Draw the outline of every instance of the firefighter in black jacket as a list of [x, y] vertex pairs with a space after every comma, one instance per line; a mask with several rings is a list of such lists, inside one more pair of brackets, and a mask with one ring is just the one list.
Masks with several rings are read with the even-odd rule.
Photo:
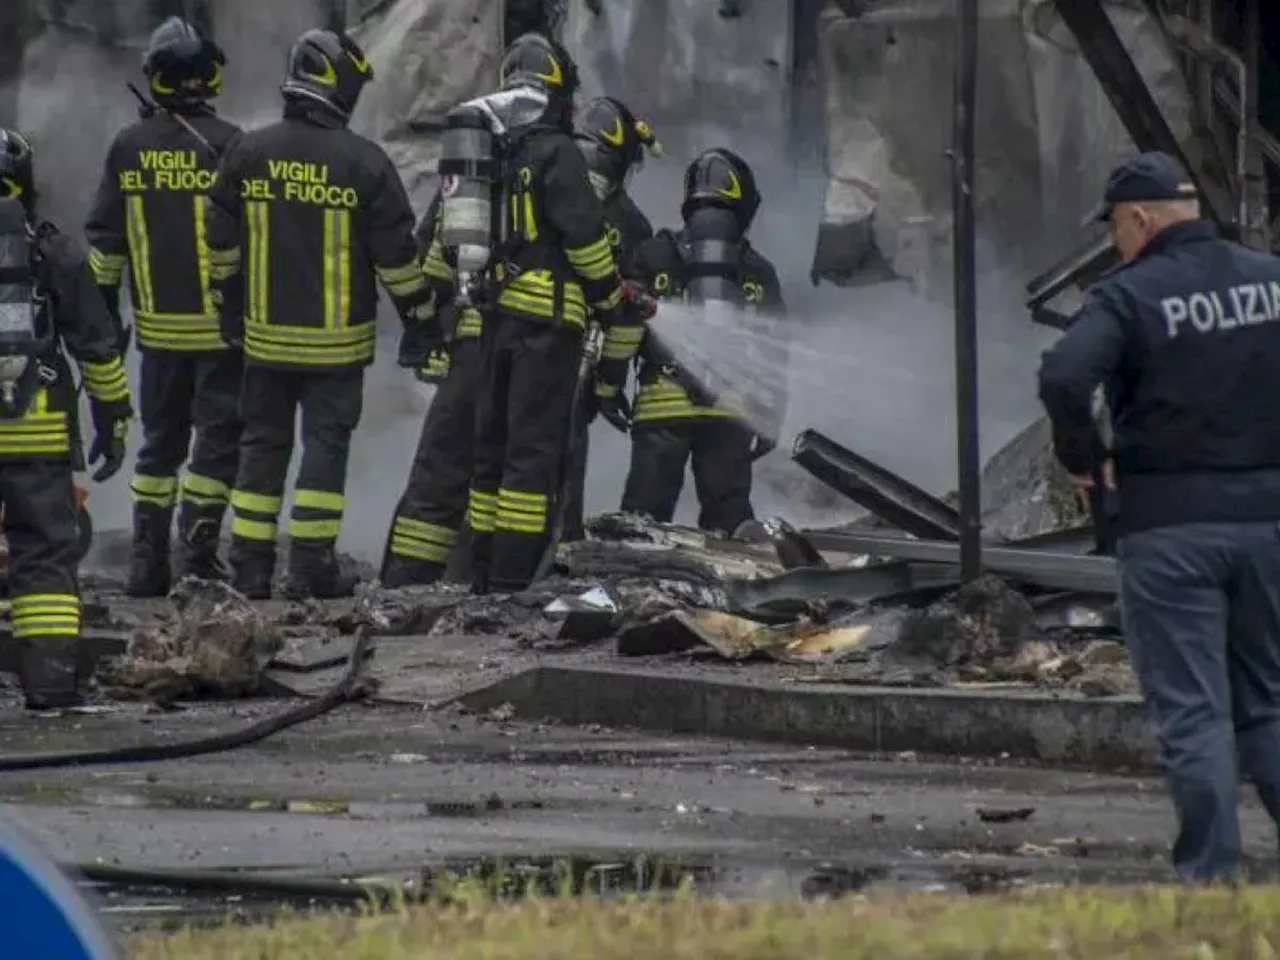
[[662, 299], [684, 299], [708, 321], [715, 315], [736, 317], [715, 346], [717, 383], [706, 383], [681, 367], [651, 332], [646, 335], [640, 354], [639, 386], [632, 413], [625, 405], [610, 417], [630, 417], [632, 437], [632, 456], [621, 508], [668, 523], [674, 514], [690, 459], [700, 506], [699, 527], [728, 534], [753, 515], [750, 499], [753, 463], [774, 450], [784, 414], [787, 350], [776, 321], [786, 313], [775, 269], [745, 238], [761, 201], [751, 169], [742, 158], [727, 149], [713, 149], [696, 159], [685, 173], [682, 213], [684, 228], [676, 234], [665, 230], [641, 245], [627, 273]]
[[210, 244], [214, 276], [221, 287], [223, 338], [244, 350], [245, 369], [241, 408], [245, 423], [234, 490], [231, 559], [236, 587], [252, 599], [270, 596], [278, 522], [299, 407], [302, 415], [302, 453], [290, 517], [289, 593], [329, 598], [349, 593], [355, 583], [339, 571], [335, 549], [341, 521], [351, 435], [360, 420], [364, 369], [374, 358], [378, 280], [389, 293], [407, 330], [435, 324], [431, 292], [415, 247], [413, 213], [397, 171], [381, 147], [347, 129], [348, 119], [373, 71], [359, 47], [346, 35], [326, 29], [305, 32], [292, 46], [283, 87], [284, 118], [279, 122], [247, 134], [224, 156], [210, 198]]
[[[579, 145], [587, 161], [591, 183], [603, 205], [609, 240], [619, 265], [625, 264], [641, 243], [654, 235], [652, 225], [625, 190], [632, 176], [643, 166], [646, 150], [660, 156], [661, 148], [648, 121], [638, 118], [619, 100], [604, 97], [591, 101], [580, 114], [576, 126]], [[577, 419], [578, 435], [573, 437], [563, 540], [582, 539], [585, 484], [588, 453], [588, 425], [607, 396], [606, 412], [615, 426], [626, 427], [615, 417], [617, 388], [611, 385], [611, 376], [599, 377], [596, 390], [585, 394], [583, 414]], [[606, 334], [599, 365], [607, 370], [628, 360], [640, 345], [644, 331], [643, 323], [633, 309], [618, 319]]]
[[441, 197], [438, 192], [419, 224], [417, 235], [426, 273], [434, 287], [436, 303], [449, 305], [440, 309], [444, 327], [450, 330], [448, 351], [437, 349], [420, 365], [414, 357], [407, 358], [410, 364], [418, 367], [418, 379], [438, 385], [425, 419], [407, 486], [397, 506], [384, 555], [381, 580], [387, 588], [437, 583], [444, 575], [463, 528], [472, 472], [478, 392], [484, 370], [481, 314], [474, 305], [455, 305], [457, 273], [440, 240]]
[[492, 273], [493, 310], [486, 314], [486, 378], [479, 408], [475, 466], [468, 507], [475, 585], [478, 590], [520, 590], [536, 577], [545, 550], [556, 537], [556, 512], [566, 473], [571, 410], [581, 385], [579, 371], [588, 317], [595, 310], [606, 330], [619, 318], [625, 296], [610, 245], [601, 205], [591, 186], [586, 161], [571, 136], [573, 99], [578, 82], [576, 67], [560, 46], [535, 33], [514, 40], [503, 57], [500, 72], [502, 90], [528, 88], [548, 98], [540, 116], [510, 132], [502, 173], [505, 208], [513, 212]]
[[8, 592], [12, 606], [12, 633], [18, 644], [19, 675], [28, 708], [57, 708], [81, 703], [81, 660], [78, 655], [81, 615], [77, 569], [78, 527], [72, 471], [83, 467], [78, 434], [76, 392], [64, 347], [75, 358], [89, 398], [95, 435], [87, 461], [104, 461], [93, 477], [101, 482], [123, 466], [127, 428], [133, 412], [114, 322], [97, 289], [85, 255], [71, 239], [50, 224], [37, 222], [31, 148], [16, 132], [0, 129], [0, 501], [8, 544]]
[[141, 358], [140, 404], [144, 438], [131, 484], [135, 515], [133, 556], [127, 591], [134, 596], [164, 596], [170, 587], [170, 534], [173, 510], [179, 498], [178, 473], [186, 462], [178, 524], [182, 551], [180, 572], [211, 579], [223, 576], [216, 554], [222, 521], [235, 477], [240, 429], [238, 408], [241, 374], [241, 357], [221, 340], [207, 245], [205, 204], [220, 156], [241, 133], [236, 126], [216, 116], [208, 101], [219, 93], [225, 59], [220, 48], [179, 17], [167, 19], [152, 35], [142, 66], [156, 104], [143, 104], [140, 120], [119, 133], [109, 151], [95, 202], [86, 226], [94, 275], [115, 317], [119, 318], [119, 290], [124, 266], [129, 266], [134, 321]]

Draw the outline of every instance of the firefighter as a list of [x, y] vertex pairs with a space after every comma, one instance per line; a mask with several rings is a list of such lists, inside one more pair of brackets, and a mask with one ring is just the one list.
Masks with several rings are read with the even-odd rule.
[[18, 133], [0, 128], [0, 351], [0, 500], [8, 546], [8, 590], [12, 606], [12, 633], [18, 644], [18, 672], [28, 708], [47, 709], [77, 705], [82, 699], [82, 667], [79, 648], [81, 609], [77, 574], [78, 514], [72, 472], [85, 466], [79, 448], [76, 391], [64, 348], [75, 358], [90, 401], [94, 434], [87, 462], [103, 464], [92, 477], [100, 482], [114, 475], [123, 465], [131, 402], [115, 326], [82, 250], [69, 237], [36, 217], [32, 150]]
[[[86, 225], [94, 276], [118, 323], [119, 291], [124, 266], [129, 268], [133, 319], [141, 358], [140, 406], [144, 437], [131, 485], [134, 508], [133, 551], [127, 593], [142, 597], [164, 596], [170, 588], [170, 534], [174, 508], [179, 500], [180, 573], [211, 579], [225, 576], [217, 555], [222, 520], [235, 477], [240, 429], [238, 406], [242, 360], [221, 340], [207, 245], [206, 202], [220, 156], [240, 134], [239, 128], [216, 115], [209, 101], [220, 93], [225, 58], [220, 48], [185, 20], [172, 16], [153, 32], [142, 65], [155, 103], [143, 102], [140, 120], [118, 133], [109, 151], [93, 208]], [[179, 498], [178, 473], [187, 464]]]
[[[646, 150], [659, 157], [662, 151], [649, 122], [634, 115], [621, 101], [603, 96], [590, 102], [580, 114], [576, 126], [579, 145], [587, 161], [590, 180], [603, 206], [609, 240], [617, 262], [623, 265], [641, 242], [653, 236], [652, 224], [630, 197], [626, 188], [632, 177], [643, 166]], [[608, 410], [611, 423], [625, 430], [625, 424], [615, 416], [616, 375], [598, 376], [596, 389], [584, 397], [584, 408], [577, 419], [578, 430], [572, 441], [563, 540], [577, 540], [583, 537], [583, 513], [588, 450], [588, 427], [597, 412], [601, 399], [609, 398]], [[624, 367], [639, 346], [644, 334], [643, 322], [632, 309], [610, 328], [604, 342], [600, 366], [607, 371], [620, 364]]]
[[491, 312], [486, 313], [485, 386], [479, 401], [474, 469], [468, 508], [474, 584], [478, 591], [523, 589], [536, 577], [545, 552], [558, 537], [571, 415], [583, 388], [584, 335], [590, 311], [596, 311], [605, 331], [621, 317], [624, 295], [599, 200], [591, 186], [586, 161], [571, 137], [573, 100], [578, 83], [577, 69], [562, 47], [539, 34], [518, 37], [505, 52], [499, 72], [503, 91], [527, 90], [546, 98], [538, 114], [508, 131], [500, 175], [510, 221], [494, 257], [490, 288]]
[[478, 388], [484, 369], [481, 314], [474, 305], [455, 306], [457, 273], [440, 240], [441, 196], [438, 192], [419, 224], [417, 235], [426, 273], [435, 288], [436, 303], [449, 304], [439, 310], [443, 327], [451, 329], [448, 350], [436, 349], [424, 359], [411, 355], [402, 358], [402, 365], [416, 367], [419, 379], [437, 386], [425, 419], [406, 488], [397, 506], [385, 550], [380, 580], [387, 587], [432, 584], [444, 577], [464, 525], [472, 468]]
[[235, 587], [252, 599], [270, 597], [278, 521], [299, 409], [301, 413], [302, 452], [290, 516], [288, 595], [324, 598], [349, 594], [355, 582], [339, 570], [335, 548], [345, 504], [344, 493], [351, 436], [360, 419], [364, 370], [374, 359], [377, 281], [388, 291], [407, 331], [435, 329], [434, 305], [415, 245], [413, 212], [395, 167], [380, 147], [347, 129], [350, 115], [373, 72], [358, 44], [343, 33], [317, 28], [301, 35], [288, 54], [283, 120], [245, 135], [223, 158], [211, 196], [210, 239], [213, 274], [222, 292], [223, 338], [244, 351], [245, 366], [241, 411], [245, 421], [234, 491], [231, 556]]
[[706, 384], [681, 367], [651, 332], [646, 334], [640, 355], [639, 384], [632, 413], [621, 393], [604, 401], [603, 415], [631, 425], [632, 453], [621, 509], [668, 523], [673, 517], [683, 485], [686, 465], [691, 462], [700, 509], [698, 526], [728, 535], [753, 516], [751, 497], [753, 463], [775, 449], [784, 411], [787, 355], [775, 322], [786, 313], [775, 268], [745, 239], [761, 201], [752, 170], [740, 156], [726, 149], [713, 149], [696, 158], [686, 171], [681, 212], [685, 226], [678, 232], [663, 231], [639, 247], [627, 273], [661, 299], [684, 299], [706, 311], [727, 307], [737, 315], [738, 337], [730, 333], [718, 348], [730, 357], [726, 364], [739, 372], [738, 383]]

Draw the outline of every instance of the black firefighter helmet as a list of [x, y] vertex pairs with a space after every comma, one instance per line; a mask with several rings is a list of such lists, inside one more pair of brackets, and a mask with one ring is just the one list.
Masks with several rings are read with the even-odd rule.
[[726, 148], [715, 148], [703, 153], [690, 164], [685, 173], [681, 214], [686, 221], [696, 209], [708, 206], [720, 207], [733, 211], [743, 235], [747, 232], [762, 200], [752, 170], [742, 157]]
[[525, 86], [536, 88], [545, 93], [550, 100], [545, 122], [568, 128], [572, 121], [573, 101], [579, 86], [579, 77], [576, 65], [565, 49], [558, 43], [540, 34], [531, 32], [521, 35], [509, 45], [503, 55], [499, 71], [500, 89], [505, 90]]
[[0, 200], [17, 199], [31, 212], [35, 198], [33, 155], [31, 144], [25, 137], [13, 130], [0, 127]]
[[590, 170], [604, 179], [613, 187], [622, 184], [630, 174], [642, 166], [646, 149], [656, 156], [661, 156], [661, 148], [649, 123], [636, 117], [623, 103], [611, 97], [600, 97], [591, 101], [577, 117], [576, 134]]
[[299, 36], [289, 52], [286, 78], [280, 89], [285, 100], [314, 104], [334, 114], [344, 123], [349, 120], [365, 85], [373, 79], [373, 70], [360, 47], [345, 33], [327, 29], [311, 29]]
[[194, 25], [179, 16], [167, 18], [152, 34], [142, 61], [142, 70], [148, 81], [152, 94], [161, 105], [170, 106], [201, 103], [218, 95], [221, 91], [225, 54], [217, 44], [203, 35]]

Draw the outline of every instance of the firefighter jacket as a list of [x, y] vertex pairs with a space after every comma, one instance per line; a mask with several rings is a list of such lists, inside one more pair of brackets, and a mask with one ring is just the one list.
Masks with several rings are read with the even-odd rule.
[[[644, 339], [644, 324], [631, 310], [624, 310], [616, 322], [607, 329], [597, 372], [596, 394], [601, 397], [613, 396], [625, 383], [627, 372]], [[654, 232], [649, 220], [624, 190], [618, 188], [603, 199], [608, 238], [618, 264], [626, 264], [644, 242], [653, 236]]]
[[368, 365], [374, 358], [378, 280], [390, 295], [404, 324], [417, 322], [428, 307], [431, 291], [415, 248], [413, 211], [396, 169], [380, 147], [320, 114], [286, 108], [284, 120], [244, 135], [223, 158], [210, 199], [210, 240], [212, 273], [222, 298], [221, 312], [225, 338], [241, 343], [248, 363], [284, 369], [331, 372]]
[[130, 415], [131, 400], [113, 319], [99, 291], [83, 250], [68, 236], [46, 223], [36, 229], [32, 244], [32, 274], [38, 298], [37, 337], [48, 340], [48, 351], [36, 356], [28, 372], [29, 381], [19, 380], [19, 393], [31, 391], [20, 416], [0, 418], [0, 461], [70, 460], [75, 468], [81, 468], [77, 419], [77, 394], [65, 352], [76, 360], [86, 392], [92, 403], [113, 406], [125, 416]]
[[506, 314], [539, 321], [563, 323], [584, 331], [589, 310], [596, 310], [612, 315], [622, 302], [622, 290], [601, 205], [591, 184], [585, 159], [571, 137], [559, 129], [539, 126], [516, 138], [504, 165], [510, 228], [494, 270], [497, 291], [496, 306]]
[[[739, 343], [725, 345], [726, 352], [742, 351], [743, 382], [718, 397], [708, 396], [699, 385], [652, 336], [646, 335], [639, 352], [639, 386], [634, 404], [633, 421], [638, 427], [648, 423], [701, 420], [714, 417], [746, 417], [751, 424], [775, 438], [785, 414], [788, 350], [774, 321], [786, 316], [780, 283], [773, 265], [743, 240], [738, 260], [737, 279], [743, 295], [744, 336]], [[627, 274], [663, 300], [683, 299], [688, 279], [684, 234], [665, 231], [642, 243], [628, 265]]]
[[129, 267], [134, 320], [140, 349], [197, 354], [223, 350], [211, 277], [207, 233], [207, 195], [214, 182], [219, 157], [240, 135], [239, 128], [208, 111], [182, 116], [208, 143], [203, 145], [174, 115], [160, 111], [122, 130], [111, 145], [86, 229], [90, 245], [89, 262], [113, 316], [119, 316], [119, 292], [124, 266]]
[[[457, 288], [456, 262], [451, 253], [445, 249], [440, 238], [440, 223], [442, 212], [442, 196], [438, 191], [414, 232], [417, 246], [423, 260], [423, 269], [432, 288], [435, 303], [439, 305], [439, 316], [448, 341], [455, 341], [480, 337], [483, 326], [482, 317], [478, 309], [471, 305], [459, 306], [453, 302]], [[450, 358], [446, 348], [433, 351], [420, 373], [425, 380], [437, 382], [449, 374]]]

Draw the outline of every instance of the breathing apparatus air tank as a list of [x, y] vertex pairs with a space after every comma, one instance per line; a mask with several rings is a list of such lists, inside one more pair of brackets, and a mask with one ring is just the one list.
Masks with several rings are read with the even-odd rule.
[[454, 255], [458, 277], [456, 301], [462, 304], [474, 303], [506, 239], [508, 220], [504, 206], [504, 163], [514, 135], [541, 119], [547, 108], [548, 96], [533, 87], [519, 87], [487, 95], [457, 106], [446, 115], [439, 169], [442, 203], [440, 238], [442, 246]]
[[685, 222], [684, 247], [686, 277], [685, 296], [694, 316], [688, 336], [690, 353], [700, 359], [693, 374], [706, 394], [732, 404], [739, 395], [741, 378], [750, 374], [745, 358], [744, 313], [745, 302], [739, 279], [739, 261], [742, 235], [738, 219], [732, 211], [714, 205], [691, 211]]
[[31, 235], [24, 208], [17, 199], [0, 199], [0, 415], [13, 416], [22, 414], [27, 391], [21, 388], [31, 385], [30, 365], [38, 347], [36, 324], [39, 306], [31, 262]]
[[469, 102], [455, 108], [446, 115], [439, 167], [442, 202], [440, 229], [440, 243], [455, 254], [457, 274], [457, 300], [470, 303], [475, 282], [489, 264], [495, 236], [495, 206], [500, 205], [499, 186], [500, 164], [488, 114], [477, 103]]

